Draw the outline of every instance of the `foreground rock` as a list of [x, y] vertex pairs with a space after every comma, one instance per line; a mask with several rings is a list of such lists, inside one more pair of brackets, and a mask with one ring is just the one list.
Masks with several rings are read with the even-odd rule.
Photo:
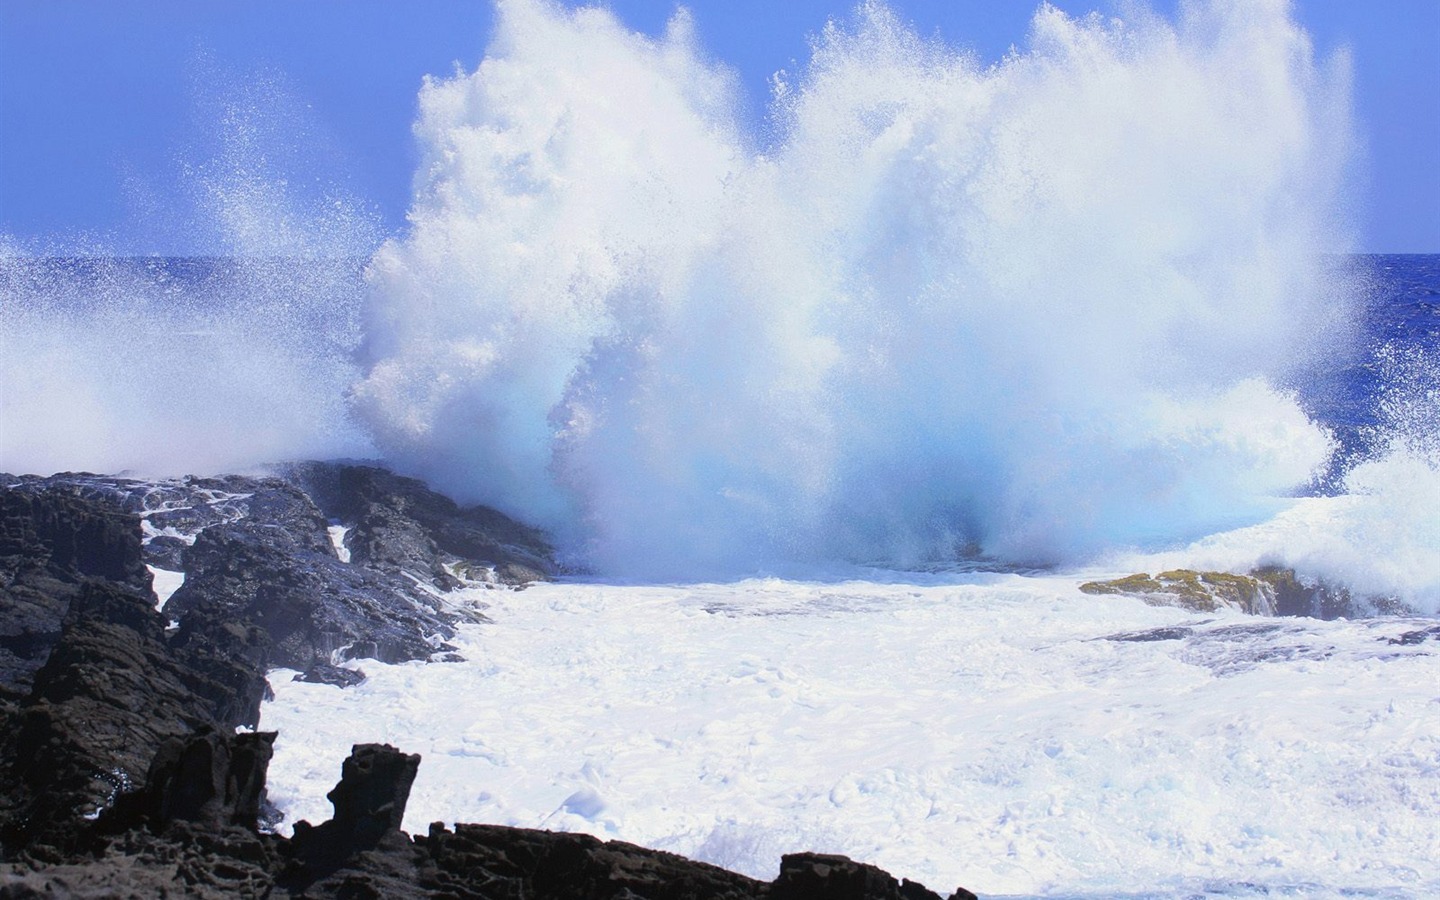
[[[9, 856], [39, 848], [62, 855], [73, 850], [76, 828], [145, 778], [155, 750], [168, 741], [206, 730], [225, 734], [257, 723], [269, 669], [283, 665], [333, 683], [352, 684], [364, 675], [334, 663], [361, 656], [393, 661], [428, 658], [451, 649], [443, 642], [458, 621], [483, 619], [479, 611], [446, 600], [444, 591], [428, 582], [430, 562], [418, 574], [374, 536], [372, 552], [387, 561], [377, 566], [342, 562], [332, 544], [330, 520], [296, 482], [278, 477], [234, 477], [153, 482], [79, 474], [44, 477], [0, 476], [0, 781], [0, 851]], [[311, 464], [306, 477], [335, 480], [328, 498], [344, 500], [351, 481], [364, 487], [366, 503], [442, 509], [470, 526], [470, 547], [483, 546], [482, 521], [497, 530], [491, 556], [466, 560], [473, 570], [523, 561], [539, 577], [550, 552], [538, 535], [489, 511], [463, 511], [414, 482], [353, 465]], [[177, 566], [186, 581], [165, 603], [153, 592], [152, 567]], [[529, 541], [511, 557], [500, 551]], [[422, 538], [437, 517], [428, 514]]]
[[32, 492], [0, 490], [0, 702], [13, 704], [27, 693], [35, 675], [58, 640], [65, 615], [87, 578], [99, 578], [143, 592], [150, 590], [150, 576], [144, 565], [139, 535], [139, 521], [117, 509], [88, 501], [69, 488], [44, 486]]
[[[106, 897], [131, 896], [369, 898], [533, 898], [537, 900], [703, 900], [941, 900], [941, 896], [914, 882], [897, 880], [882, 870], [837, 855], [797, 854], [783, 857], [778, 878], [768, 883], [671, 854], [589, 836], [482, 825], [431, 826], [428, 835], [411, 837], [398, 828], [420, 758], [384, 745], [358, 745], [344, 764], [342, 780], [330, 794], [335, 817], [315, 827], [298, 822], [294, 839], [255, 832], [252, 818], [274, 734], [223, 736], [205, 732], [185, 741], [169, 741], [156, 758], [147, 787], [126, 795], [90, 830], [87, 851], [59, 861], [28, 860], [0, 874], [0, 897]], [[975, 895], [959, 888], [951, 900], [970, 900]]]
[[[436, 826], [414, 838], [398, 830], [420, 759], [381, 745], [356, 746], [333, 793], [334, 818], [317, 826], [297, 822], [293, 840], [265, 832], [264, 782], [275, 734], [240, 730], [256, 724], [271, 665], [305, 666], [307, 677], [349, 682], [357, 673], [333, 664], [343, 657], [429, 658], [453, 624], [475, 614], [445, 600], [447, 587], [522, 582], [554, 571], [539, 535], [490, 511], [461, 509], [415, 482], [361, 467], [313, 465], [281, 478], [192, 479], [159, 483], [81, 475], [0, 479], [0, 647], [0, 898], [38, 897], [595, 898], [835, 898], [841, 900], [939, 900], [934, 892], [842, 857], [803, 854], [785, 857], [779, 878], [769, 884], [675, 855], [591, 837], [480, 825]], [[166, 603], [154, 591], [146, 564], [184, 572], [185, 582]], [[347, 528], [352, 559], [342, 561], [331, 536]]]

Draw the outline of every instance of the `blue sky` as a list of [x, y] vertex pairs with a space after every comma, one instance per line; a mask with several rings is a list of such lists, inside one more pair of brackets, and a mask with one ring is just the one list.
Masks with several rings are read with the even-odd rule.
[[[177, 216], [169, 228], [157, 223], [175, 200], [172, 185], [187, 160], [205, 159], [222, 99], [233, 86], [262, 76], [304, 111], [304, 165], [344, 174], [345, 189], [371, 206], [388, 232], [402, 227], [414, 157], [409, 128], [421, 76], [476, 66], [488, 41], [492, 12], [486, 0], [425, 0], [419, 3], [331, 0], [5, 0], [0, 3], [0, 233], [25, 241], [72, 241], [81, 234], [126, 252], [188, 252], [191, 229]], [[1344, 45], [1354, 56], [1356, 108], [1366, 149], [1357, 181], [1363, 250], [1440, 253], [1440, 0], [1295, 0], [1296, 17], [1309, 29], [1322, 53]], [[763, 110], [770, 74], [806, 60], [808, 36], [852, 7], [848, 0], [692, 0], [688, 5], [708, 52], [739, 72], [755, 117]], [[921, 31], [996, 60], [1013, 44], [1022, 46], [1035, 3], [1030, 0], [892, 0], [891, 6]], [[611, 0], [608, 4], [630, 27], [657, 33], [676, 6], [669, 0]], [[1118, 0], [1059, 0], [1054, 4], [1072, 13], [1116, 11]], [[1157, 0], [1160, 11], [1172, 10], [1176, 0]]]

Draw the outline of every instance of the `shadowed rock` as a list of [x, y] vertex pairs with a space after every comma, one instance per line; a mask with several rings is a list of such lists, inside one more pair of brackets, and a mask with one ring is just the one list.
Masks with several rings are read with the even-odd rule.
[[[150, 590], [150, 577], [143, 562], [138, 521], [117, 507], [80, 496], [76, 489], [35, 483], [25, 487], [0, 490], [0, 701], [16, 702], [23, 697], [60, 636], [62, 622], [84, 579], [97, 578], [116, 582], [142, 592]], [[13, 484], [14, 477], [0, 474], [0, 483]]]
[[[150, 599], [119, 585], [93, 581], [85, 583], [68, 613], [60, 640], [35, 678], [33, 690], [7, 724], [3, 741], [5, 782], [12, 788], [4, 795], [4, 838], [7, 848], [39, 842], [69, 847], [77, 823], [100, 812], [120, 793], [141, 782], [158, 746], [203, 727], [234, 730], [235, 723], [216, 717], [216, 704], [191, 689], [200, 683], [224, 699], [217, 705], [230, 712], [245, 704], [195, 672], [165, 643], [163, 618], [153, 610]], [[245, 677], [263, 684], [263, 676], [252, 670]]]
[[[349, 641], [350, 654], [412, 659], [437, 649], [429, 639], [460, 616], [415, 582], [417, 564], [440, 586], [439, 570], [524, 580], [554, 571], [539, 534], [483, 509], [463, 510], [412, 481], [362, 467], [315, 466], [349, 489], [361, 563], [343, 563], [334, 554], [323, 515], [296, 484], [276, 479], [194, 479], [156, 484], [81, 475], [21, 479], [0, 489], [0, 587], [6, 591], [10, 655], [1, 659], [0, 736], [0, 897], [401, 897], [671, 900], [815, 896], [872, 900], [931, 900], [931, 891], [842, 857], [790, 856], [773, 885], [671, 854], [593, 837], [482, 825], [434, 826], [414, 840], [399, 829], [420, 758], [383, 745], [357, 745], [331, 794], [335, 817], [315, 827], [298, 822], [293, 840], [257, 831], [274, 733], [235, 733], [236, 727], [256, 724], [268, 667], [278, 662], [308, 669], [311, 678], [349, 680], [329, 659]], [[171, 560], [177, 549], [187, 580], [160, 614], [143, 561], [142, 533]]]
[[236, 734], [222, 734], [204, 727], [191, 735], [168, 739], [160, 747], [149, 768], [143, 789], [122, 795], [100, 819], [99, 827], [102, 832], [121, 832], [145, 825], [157, 834], [175, 822], [189, 823], [200, 830], [217, 831], [233, 826], [256, 831], [264, 798], [267, 769], [272, 756], [276, 732], [247, 732]]
[[406, 754], [388, 745], [366, 744], [353, 746], [351, 755], [343, 763], [341, 780], [327, 796], [334, 808], [333, 819], [314, 827], [303, 821], [296, 824], [293, 844], [296, 855], [303, 859], [336, 860], [377, 846], [384, 837], [400, 832], [406, 805], [420, 762], [420, 755]]
[[408, 573], [444, 590], [457, 586], [456, 571], [475, 580], [492, 580], [511, 585], [546, 579], [556, 572], [552, 549], [542, 533], [484, 506], [462, 507], [418, 481], [372, 466], [312, 462], [292, 466], [287, 472], [312, 495], [327, 516], [349, 525], [345, 540], [353, 562], [388, 571]]
[[[938, 894], [915, 882], [908, 880], [898, 881], [888, 873], [872, 865], [857, 863], [844, 856], [813, 853], [783, 855], [779, 875], [771, 887], [769, 896], [775, 900], [943, 900]], [[951, 895], [951, 900], [976, 900], [974, 894], [962, 888]]]

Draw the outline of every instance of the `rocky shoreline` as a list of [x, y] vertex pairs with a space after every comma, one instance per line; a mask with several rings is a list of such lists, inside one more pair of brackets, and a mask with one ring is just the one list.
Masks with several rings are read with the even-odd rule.
[[263, 798], [274, 734], [255, 731], [270, 669], [284, 666], [341, 686], [364, 676], [337, 663], [355, 659], [447, 661], [456, 650], [446, 642], [460, 622], [484, 620], [483, 605], [457, 599], [459, 586], [517, 587], [558, 574], [553, 551], [540, 533], [484, 507], [462, 508], [418, 482], [372, 466], [304, 462], [264, 476], [153, 481], [70, 473], [46, 477], [0, 476], [0, 897], [117, 897], [792, 898], [937, 898], [929, 889], [842, 857], [803, 853], [784, 857], [778, 878], [766, 883], [675, 855], [581, 835], [482, 825], [432, 826], [427, 835], [408, 836], [399, 828], [420, 757], [378, 744], [356, 746], [331, 797], [335, 816], [321, 825], [297, 824], [292, 839], [267, 830], [275, 815]]

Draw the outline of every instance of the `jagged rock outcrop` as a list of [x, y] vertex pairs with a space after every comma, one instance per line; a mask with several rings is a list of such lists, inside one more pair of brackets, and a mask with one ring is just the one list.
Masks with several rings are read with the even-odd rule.
[[152, 599], [121, 584], [88, 579], [68, 610], [59, 640], [35, 677], [30, 693], [7, 718], [0, 741], [0, 772], [9, 788], [0, 799], [0, 835], [7, 852], [39, 843], [67, 848], [78, 820], [96, 815], [120, 793], [143, 779], [158, 745], [201, 729], [230, 731], [257, 721], [265, 671], [232, 656], [222, 645], [172, 647], [165, 636], [165, 619], [154, 610]]
[[[270, 668], [288, 665], [329, 683], [354, 684], [364, 674], [333, 664], [343, 658], [371, 657], [389, 661], [430, 658], [459, 621], [480, 615], [440, 598], [441, 592], [398, 563], [410, 551], [383, 552], [383, 529], [371, 529], [372, 556], [386, 560], [382, 567], [341, 562], [331, 542], [328, 518], [295, 482], [281, 478], [234, 476], [154, 482], [65, 472], [52, 477], [0, 476], [0, 767], [16, 788], [0, 798], [0, 837], [8, 854], [36, 842], [64, 842], [77, 817], [93, 814], [142, 777], [156, 745], [204, 727], [227, 731], [256, 725]], [[522, 556], [470, 558], [474, 568], [501, 559], [545, 565], [548, 549], [535, 533], [490, 512], [460, 509], [412, 481], [361, 467], [313, 463], [310, 478], [330, 477], [329, 500], [358, 509], [412, 508], [442, 536], [430, 544], [452, 550], [489, 543], [501, 548], [531, 542]], [[163, 540], [150, 564], [179, 565], [186, 580], [158, 613], [146, 553]], [[346, 493], [352, 483], [364, 502]]]
[[308, 491], [327, 516], [349, 525], [344, 540], [354, 562], [387, 571], [409, 573], [445, 590], [458, 584], [456, 571], [473, 579], [516, 585], [547, 578], [556, 571], [552, 549], [540, 532], [481, 505], [464, 508], [418, 481], [372, 466], [308, 462], [289, 467], [287, 474]]
[[167, 614], [180, 619], [182, 636], [188, 637], [195, 623], [222, 621], [250, 623], [264, 630], [273, 644], [271, 664], [303, 671], [315, 664], [362, 656], [389, 662], [428, 658], [452, 632], [459, 615], [444, 610], [440, 602], [399, 577], [343, 563], [336, 558], [322, 527], [294, 532], [265, 521], [248, 519], [203, 530], [184, 554], [186, 580], [165, 605]]
[[[0, 585], [5, 601], [0, 684], [0, 897], [399, 897], [675, 900], [682, 898], [817, 898], [930, 900], [937, 894], [846, 858], [803, 854], [785, 859], [780, 878], [769, 884], [675, 855], [585, 836], [480, 825], [435, 826], [413, 839], [399, 829], [420, 758], [380, 744], [356, 746], [333, 792], [334, 818], [315, 827], [298, 822], [293, 840], [261, 831], [265, 775], [276, 735], [236, 729], [256, 725], [268, 669], [280, 663], [306, 669], [303, 677], [346, 682], [362, 676], [329, 658], [350, 641], [352, 654], [392, 659], [426, 657], [461, 613], [434, 598], [468, 572], [518, 582], [555, 571], [539, 535], [487, 511], [463, 510], [412, 481], [361, 467], [315, 465], [306, 477], [332, 477], [325, 513], [293, 481], [234, 477], [158, 483], [82, 475], [4, 479], [0, 491]], [[163, 540], [149, 562], [181, 566], [187, 580], [160, 612], [145, 554]], [[353, 562], [341, 562], [330, 544], [329, 517], [352, 513]]]
[[[140, 592], [150, 590], [150, 576], [144, 566], [137, 520], [118, 509], [88, 500], [63, 487], [46, 485], [32, 490], [0, 489], [0, 705], [22, 699], [60, 635], [66, 613], [86, 578], [97, 578], [120, 583]], [[10, 485], [15, 479], [0, 474], [0, 485]]]
[[177, 821], [191, 824], [201, 830], [218, 831], [232, 826], [257, 831], [264, 802], [265, 782], [277, 732], [246, 732], [225, 734], [203, 727], [186, 736], [170, 738], [161, 744], [149, 767], [142, 788], [123, 795], [101, 815], [97, 828], [100, 834], [121, 833], [144, 826], [158, 834]]
[[[191, 738], [169, 741], [156, 756], [146, 787], [125, 796], [92, 828], [84, 850], [59, 859], [31, 857], [0, 872], [0, 897], [146, 897], [469, 898], [473, 900], [605, 900], [941, 900], [939, 895], [918, 884], [842, 856], [808, 853], [784, 856], [779, 876], [771, 884], [673, 854], [583, 835], [484, 825], [431, 826], [427, 835], [412, 838], [398, 828], [420, 758], [386, 745], [358, 745], [343, 766], [341, 781], [330, 794], [335, 817], [315, 827], [300, 822], [293, 839], [255, 832], [253, 821], [273, 734], [225, 736], [203, 731]], [[963, 887], [950, 900], [975, 900]]]
[[[892, 875], [874, 866], [855, 862], [846, 857], [832, 854], [802, 853], [783, 856], [780, 871], [770, 890], [771, 900], [892, 900], [942, 900], [941, 896], [918, 883], [905, 879], [897, 881]], [[950, 896], [950, 900], [976, 900], [976, 895], [960, 887]]]
[[343, 765], [341, 781], [327, 796], [335, 809], [332, 819], [316, 827], [302, 821], [296, 824], [290, 849], [297, 863], [295, 872], [329, 874], [357, 854], [376, 849], [382, 841], [399, 834], [408, 797], [420, 764], [420, 756], [403, 753], [388, 745], [366, 744], [355, 746]]
[[[417, 481], [372, 466], [316, 462], [284, 466], [279, 476], [232, 476], [149, 481], [69, 472], [47, 478], [3, 476], [11, 506], [47, 492], [100, 506], [133, 530], [138, 516], [144, 551], [129, 562], [136, 589], [150, 590], [145, 564], [184, 575], [184, 582], [165, 603], [165, 613], [180, 622], [181, 643], [215, 641], [217, 627], [257, 626], [268, 638], [267, 664], [307, 671], [355, 658], [376, 658], [386, 662], [425, 659], [442, 650], [458, 622], [485, 620], [479, 603], [452, 601], [446, 593], [467, 584], [520, 585], [555, 574], [553, 551], [539, 532], [484, 507], [463, 508]], [[56, 638], [66, 602], [34, 610], [26, 606], [25, 579], [0, 578], [0, 583], [16, 582], [20, 598], [0, 620], [0, 671], [13, 666], [20, 676], [37, 668]], [[69, 542], [98, 554], [114, 543], [96, 534]], [[341, 554], [333, 546], [331, 528], [346, 535]], [[10, 543], [20, 546], [34, 540], [16, 532]], [[253, 635], [244, 637], [255, 657], [260, 652]], [[24, 677], [5, 677], [4, 683], [17, 683], [23, 695]], [[54, 596], [48, 587], [36, 596]]]

